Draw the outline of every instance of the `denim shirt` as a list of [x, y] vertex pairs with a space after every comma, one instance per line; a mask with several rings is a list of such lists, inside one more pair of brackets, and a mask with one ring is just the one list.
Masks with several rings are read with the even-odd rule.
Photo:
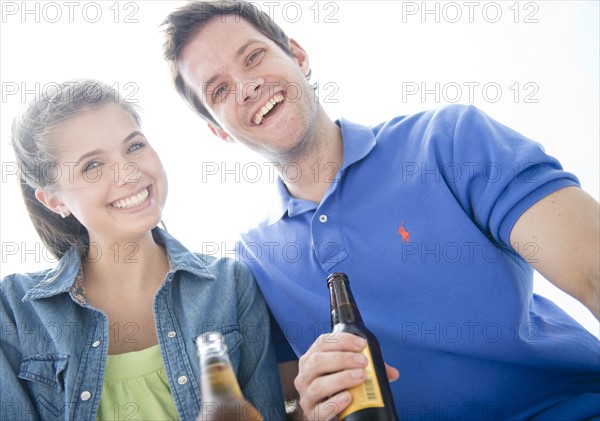
[[[76, 252], [71, 249], [53, 270], [7, 276], [0, 284], [0, 383], [0, 420], [94, 420], [97, 414], [102, 388], [110, 334], [108, 319], [104, 313], [87, 303], [78, 286], [82, 279], [81, 262]], [[246, 267], [232, 259], [221, 259], [193, 253], [164, 231], [155, 228], [155, 238], [165, 246], [170, 264], [170, 269], [154, 298], [153, 309], [158, 340], [170, 388], [180, 419], [193, 421], [199, 413], [201, 403], [199, 363], [195, 342], [196, 336], [209, 331], [219, 331], [224, 335], [230, 357], [244, 396], [257, 407], [265, 420], [285, 420], [285, 413], [275, 357], [272, 345], [267, 307], [251, 273]], [[135, 327], [117, 326], [123, 340], [135, 340]]]

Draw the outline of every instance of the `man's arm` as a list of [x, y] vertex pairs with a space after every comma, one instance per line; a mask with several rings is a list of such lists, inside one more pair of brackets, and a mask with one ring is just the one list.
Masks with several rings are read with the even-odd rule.
[[559, 190], [545, 197], [522, 214], [515, 224], [510, 235], [510, 242], [514, 250], [547, 279], [559, 288], [577, 299], [590, 309], [596, 318], [600, 318], [600, 208], [598, 202], [579, 187], [568, 187]]

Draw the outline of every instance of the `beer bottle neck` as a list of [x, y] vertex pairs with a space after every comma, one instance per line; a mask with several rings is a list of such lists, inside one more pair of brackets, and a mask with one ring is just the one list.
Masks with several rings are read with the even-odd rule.
[[332, 326], [342, 323], [348, 324], [353, 323], [364, 323], [351, 291], [348, 280], [343, 277], [334, 277], [329, 280], [330, 297], [331, 317]]
[[226, 355], [203, 355], [200, 360], [201, 366], [201, 384], [203, 400], [208, 401], [220, 401], [234, 398], [239, 399], [243, 398], [241, 390], [229, 359]]
[[198, 337], [196, 342], [198, 346], [200, 360], [201, 382], [203, 400], [216, 401], [224, 400], [234, 398], [242, 398], [242, 393], [227, 353], [227, 347], [221, 334], [217, 332], [208, 332]]

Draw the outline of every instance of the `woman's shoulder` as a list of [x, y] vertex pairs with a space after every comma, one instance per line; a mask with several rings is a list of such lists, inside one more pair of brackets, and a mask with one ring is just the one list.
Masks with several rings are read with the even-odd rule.
[[31, 288], [35, 286], [45, 279], [46, 279], [55, 271], [55, 267], [34, 272], [29, 272], [13, 273], [3, 277], [0, 281], [0, 289], [5, 292], [22, 290], [26, 292]]
[[26, 272], [9, 274], [0, 280], [0, 300], [7, 306], [20, 305], [29, 291], [41, 283], [50, 278], [55, 271], [55, 268], [36, 271], [38, 272]]
[[161, 242], [166, 248], [172, 268], [176, 270], [182, 269], [194, 273], [199, 276], [219, 278], [229, 280], [229, 279], [252, 278], [252, 274], [249, 268], [243, 263], [238, 260], [233, 250], [217, 249], [215, 254], [210, 254], [202, 252], [194, 252], [192, 247], [189, 248], [183, 243], [171, 234], [162, 229], [158, 228], [154, 231], [159, 237]]
[[242, 280], [253, 279], [252, 271], [242, 262], [231, 256], [218, 256], [205, 254], [195, 252], [197, 253], [193, 253], [202, 263], [211, 274], [216, 277], [222, 277], [227, 274], [226, 278], [238, 281]]
[[75, 249], [71, 249], [64, 254], [53, 266], [35, 271], [29, 272], [25, 272], [13, 273], [4, 277], [0, 281], [0, 290], [3, 295], [25, 295], [30, 290], [36, 287], [51, 290], [66, 283], [70, 283], [80, 271], [81, 265], [81, 261]]

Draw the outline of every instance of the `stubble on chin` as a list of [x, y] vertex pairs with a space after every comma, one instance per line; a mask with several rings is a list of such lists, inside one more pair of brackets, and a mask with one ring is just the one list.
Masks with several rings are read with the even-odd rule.
[[[295, 123], [301, 126], [300, 134], [301, 138], [294, 142], [292, 146], [286, 150], [277, 152], [267, 153], [271, 156], [265, 156], [273, 162], [282, 167], [286, 165], [294, 164], [302, 166], [312, 159], [319, 156], [320, 150], [324, 146], [320, 141], [326, 139], [320, 139], [319, 133], [317, 132], [319, 112], [320, 106], [313, 111], [314, 115], [306, 118], [305, 122]], [[286, 139], [282, 141], [287, 141], [290, 139]]]

